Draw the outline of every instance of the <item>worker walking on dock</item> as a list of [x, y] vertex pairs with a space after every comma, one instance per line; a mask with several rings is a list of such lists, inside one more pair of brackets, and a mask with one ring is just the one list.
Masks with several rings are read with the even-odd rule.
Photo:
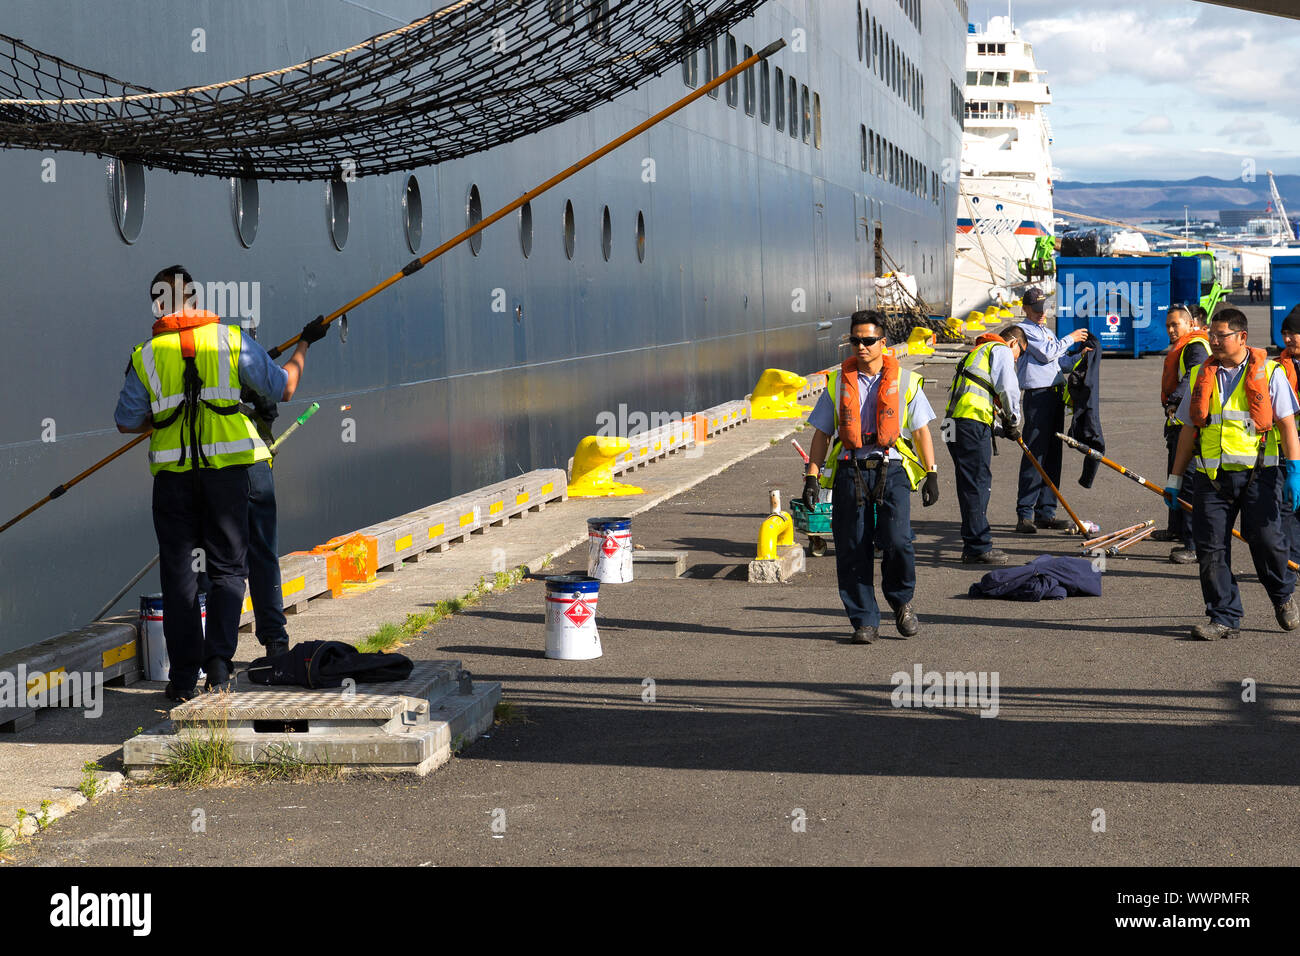
[[1175, 460], [1165, 488], [1167, 504], [1176, 508], [1184, 470], [1195, 460], [1193, 531], [1208, 622], [1194, 626], [1191, 637], [1202, 640], [1237, 637], [1243, 612], [1238, 585], [1229, 560], [1230, 535], [1240, 513], [1242, 534], [1249, 546], [1256, 573], [1274, 605], [1276, 619], [1285, 631], [1300, 627], [1300, 614], [1294, 598], [1295, 576], [1287, 569], [1288, 540], [1284, 529], [1282, 507], [1293, 511], [1300, 502], [1300, 443], [1294, 419], [1300, 404], [1280, 365], [1269, 359], [1263, 349], [1247, 347], [1247, 317], [1237, 309], [1224, 309], [1213, 319], [1208, 337], [1212, 357], [1190, 373], [1189, 388], [1175, 414], [1182, 424]]
[[[249, 387], [269, 401], [290, 399], [300, 379], [309, 342], [325, 334], [320, 319], [304, 328], [303, 337], [284, 369], [237, 326], [222, 325], [215, 313], [195, 308], [197, 287], [189, 273], [178, 264], [161, 270], [150, 284], [155, 316], [152, 339], [134, 347], [114, 417], [120, 433], [151, 432], [149, 458], [153, 480], [153, 518], [159, 546], [165, 637], [171, 664], [166, 696], [176, 702], [193, 697], [200, 667], [207, 672], [207, 690], [230, 687], [246, 570], [249, 496], [249, 465], [269, 459], [267, 447], [248, 418], [239, 411], [240, 388]], [[202, 627], [197, 599], [198, 575], [205, 570], [209, 578], [206, 631]]]
[[[1278, 360], [1293, 390], [1300, 389], [1300, 305], [1296, 305], [1282, 323], [1281, 332], [1284, 348]], [[1297, 507], [1286, 511], [1284, 524], [1288, 539], [1290, 560], [1300, 565], [1300, 509], [1300, 502], [1297, 502]]]
[[951, 384], [942, 434], [953, 460], [955, 481], [961, 517], [962, 564], [1006, 565], [1010, 557], [994, 547], [987, 511], [992, 485], [991, 462], [995, 414], [1001, 419], [1002, 433], [1012, 441], [1020, 437], [1020, 390], [1016, 374], [1016, 364], [1027, 342], [1025, 332], [1017, 326], [1008, 326], [997, 333], [987, 333], [977, 338], [975, 347], [959, 362]]
[[[1209, 357], [1210, 349], [1207, 330], [1197, 327], [1191, 311], [1185, 305], [1175, 304], [1168, 309], [1166, 326], [1170, 347], [1165, 357], [1161, 386], [1161, 401], [1165, 414], [1164, 436], [1167, 449], [1167, 469], [1171, 474], [1183, 423], [1175, 414], [1188, 390], [1191, 372]], [[1190, 564], [1197, 560], [1190, 514], [1180, 508], [1170, 509], [1167, 528], [1150, 535], [1155, 540], [1180, 543], [1170, 552], [1169, 559], [1174, 564]], [[1183, 498], [1191, 502], [1193, 472], [1184, 472]]]
[[[896, 360], [884, 354], [885, 334], [881, 314], [873, 310], [854, 312], [850, 325], [850, 344], [855, 354], [832, 373], [808, 420], [815, 430], [805, 481], [804, 504], [812, 511], [821, 487], [833, 487], [832, 522], [839, 593], [853, 628], [852, 644], [870, 644], [877, 638], [880, 613], [874, 590], [875, 553], [880, 553], [882, 590], [894, 613], [899, 636], [909, 637], [919, 633], [919, 622], [912, 605], [915, 588], [915, 567], [909, 493], [921, 486], [923, 504], [927, 507], [938, 501], [939, 493], [933, 446], [927, 425], [935, 416], [924, 394], [922, 376], [901, 368]], [[829, 476], [821, 465], [829, 459], [831, 463]]]
[[[1062, 464], [1061, 444], [1054, 436], [1064, 430], [1063, 374], [1071, 349], [1086, 340], [1087, 328], [1080, 328], [1059, 339], [1046, 328], [1045, 306], [1046, 296], [1038, 287], [1030, 287], [1021, 299], [1026, 319], [1018, 325], [1026, 337], [1026, 347], [1018, 362], [1017, 369], [1022, 394], [1024, 443], [1055, 486], [1059, 488]], [[1061, 530], [1070, 526], [1068, 521], [1055, 518], [1057, 499], [1027, 455], [1023, 456], [1019, 471], [1016, 533], [1033, 535], [1039, 529]]]

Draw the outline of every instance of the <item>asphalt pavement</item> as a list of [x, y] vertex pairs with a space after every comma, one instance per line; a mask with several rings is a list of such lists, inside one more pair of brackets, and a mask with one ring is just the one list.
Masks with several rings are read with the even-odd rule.
[[[855, 646], [835, 589], [833, 550], [788, 584], [750, 585], [744, 575], [772, 487], [797, 495], [802, 467], [784, 440], [633, 519], [633, 541], [644, 548], [688, 551], [686, 577], [601, 587], [598, 623], [605, 656], [585, 663], [544, 659], [543, 585], [526, 581], [432, 627], [403, 651], [414, 658], [458, 658], [480, 679], [500, 681], [517, 714], [425, 779], [354, 777], [335, 782], [242, 785], [200, 790], [131, 785], [72, 814], [13, 851], [16, 862], [37, 865], [803, 864], [1294, 865], [1300, 861], [1300, 822], [1293, 810], [1300, 765], [1294, 755], [1300, 681], [1297, 636], [1280, 632], [1242, 546], [1232, 550], [1246, 612], [1239, 641], [1191, 642], [1187, 633], [1204, 615], [1195, 567], [1168, 564], [1169, 545], [1146, 541], [1106, 564], [1102, 597], [1023, 603], [972, 599], [967, 589], [986, 569], [961, 565], [951, 458], [939, 450], [942, 500], [927, 510], [912, 496], [921, 634], [901, 641], [887, 613], [877, 644]], [[1102, 362], [1107, 454], [1162, 484], [1166, 463], [1157, 400], [1161, 356]], [[1079, 488], [1082, 457], [1066, 449], [1063, 491], [1078, 514], [1111, 529], [1166, 515], [1161, 499], [1105, 468], [1090, 489]], [[997, 543], [1019, 564], [1041, 554], [1077, 554], [1079, 538], [1059, 532], [1013, 535], [1017, 453], [1004, 441], [995, 460], [991, 519]], [[996, 716], [972, 706], [898, 707], [895, 674], [971, 671], [997, 681]], [[951, 365], [925, 367], [927, 396], [941, 410]], [[585, 569], [586, 545], [557, 558], [556, 570]]]

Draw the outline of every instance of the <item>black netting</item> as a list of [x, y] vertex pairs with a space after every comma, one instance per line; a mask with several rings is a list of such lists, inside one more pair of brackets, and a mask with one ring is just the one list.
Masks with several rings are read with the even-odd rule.
[[460, 0], [430, 15], [339, 52], [285, 68], [213, 85], [159, 93], [64, 61], [0, 33], [0, 146], [113, 155], [154, 167], [217, 176], [250, 176], [271, 180], [325, 179], [351, 164], [357, 175], [379, 174], [465, 156], [509, 141], [578, 115], [675, 66], [686, 56], [752, 13], [762, 0], [519, 0]]

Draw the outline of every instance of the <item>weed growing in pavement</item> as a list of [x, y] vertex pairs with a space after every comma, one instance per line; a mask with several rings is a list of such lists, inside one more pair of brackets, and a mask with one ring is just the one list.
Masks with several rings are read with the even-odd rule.
[[83, 764], [81, 781], [78, 788], [87, 801], [93, 801], [98, 795], [99, 782], [96, 774], [104, 769], [98, 762], [88, 761]]
[[15, 833], [16, 829], [3, 826], [0, 826], [0, 859], [5, 859], [7, 851], [13, 848], [18, 841]]
[[46, 829], [52, 821], [50, 817], [50, 810], [53, 801], [49, 799], [43, 799], [40, 805], [40, 812], [37, 818], [37, 822], [38, 828], [42, 831]]
[[401, 624], [386, 623], [357, 643], [357, 650], [370, 653], [386, 651], [416, 639], [422, 631], [441, 620], [476, 604], [489, 592], [508, 589], [521, 581], [526, 571], [522, 567], [508, 572], [497, 572], [490, 583], [482, 576], [472, 590], [463, 596], [438, 601], [429, 611], [408, 614], [406, 620]]
[[163, 782], [183, 787], [202, 786], [220, 782], [228, 777], [234, 767], [233, 744], [228, 734], [225, 721], [210, 721], [202, 725], [178, 726], [178, 732], [184, 735], [178, 742], [169, 745], [166, 758], [154, 774]]
[[515, 723], [529, 724], [534, 723], [527, 715], [523, 707], [515, 702], [507, 700], [500, 700], [494, 708], [494, 725], [506, 726]]

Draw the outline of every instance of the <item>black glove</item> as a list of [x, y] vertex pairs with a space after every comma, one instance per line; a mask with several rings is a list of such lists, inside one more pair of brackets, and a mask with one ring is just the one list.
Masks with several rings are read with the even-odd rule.
[[305, 325], [300, 334], [300, 340], [307, 343], [309, 346], [313, 344], [326, 336], [328, 332], [328, 326], [324, 323], [324, 319], [323, 315], [319, 315], [314, 319]]
[[1003, 417], [1001, 421], [1002, 427], [1002, 435], [1009, 440], [1018, 441], [1022, 438], [1022, 433], [1018, 425], [1008, 417]]
[[807, 511], [811, 513], [815, 510], [820, 495], [821, 487], [817, 476], [809, 475], [805, 477], [802, 501]]
[[923, 506], [928, 508], [939, 501], [939, 485], [936, 472], [930, 470], [923, 481], [921, 486]]

